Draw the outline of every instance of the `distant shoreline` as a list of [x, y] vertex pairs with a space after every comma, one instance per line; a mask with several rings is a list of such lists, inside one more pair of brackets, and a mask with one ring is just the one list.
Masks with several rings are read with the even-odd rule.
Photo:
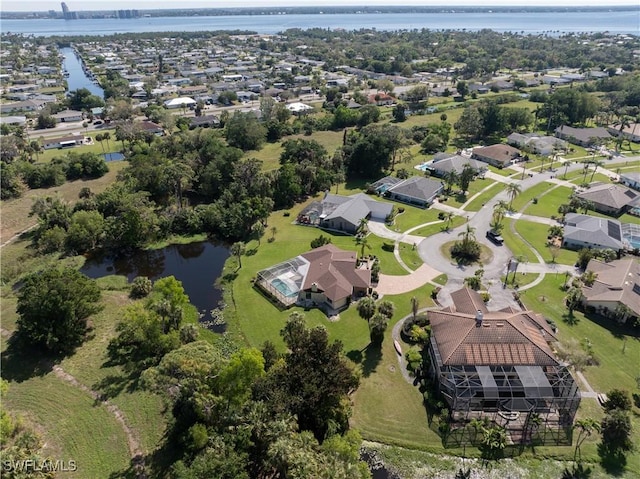
[[[355, 14], [423, 13], [507, 13], [592, 12], [620, 12], [627, 11], [640, 13], [640, 5], [584, 6], [462, 6], [440, 5], [429, 6], [407, 5], [368, 6], [364, 5], [354, 6], [307, 6], [259, 7], [205, 8], [177, 9], [136, 9], [140, 16], [153, 17], [176, 17], [266, 15], [301, 14], [308, 15]], [[58, 19], [61, 17], [52, 17], [50, 11], [0, 11], [0, 19]], [[75, 10], [79, 16], [78, 20], [94, 18], [106, 18], [111, 16], [118, 10]]]

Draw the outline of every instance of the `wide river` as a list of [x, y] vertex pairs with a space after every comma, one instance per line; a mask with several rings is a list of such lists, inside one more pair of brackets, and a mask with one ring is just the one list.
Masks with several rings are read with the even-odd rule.
[[484, 29], [515, 32], [559, 34], [574, 32], [602, 32], [640, 35], [640, 9], [624, 11], [611, 11], [497, 12], [393, 13], [341, 14], [243, 15], [228, 16], [160, 17], [147, 17], [132, 19], [86, 19], [65, 21], [60, 19], [3, 19], [1, 25], [2, 32], [22, 33], [37, 36], [68, 35], [109, 35], [118, 33], [211, 31], [220, 30], [243, 30], [266, 34], [276, 33], [292, 28], [308, 29], [313, 27], [353, 30], [368, 28], [382, 30], [423, 29], [442, 30], [446, 29], [474, 31]]

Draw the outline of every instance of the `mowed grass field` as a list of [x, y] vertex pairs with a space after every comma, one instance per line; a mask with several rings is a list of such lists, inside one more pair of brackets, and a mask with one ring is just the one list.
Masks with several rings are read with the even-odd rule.
[[108, 162], [109, 170], [103, 177], [92, 180], [79, 180], [65, 183], [58, 187], [39, 189], [27, 190], [21, 198], [13, 199], [0, 202], [0, 209], [2, 220], [0, 227], [0, 244], [4, 243], [15, 235], [21, 233], [25, 229], [38, 223], [34, 217], [29, 218], [29, 213], [34, 202], [38, 197], [59, 196], [70, 203], [78, 200], [78, 194], [83, 187], [89, 187], [94, 194], [103, 191], [116, 180], [117, 174], [128, 164], [124, 161]]

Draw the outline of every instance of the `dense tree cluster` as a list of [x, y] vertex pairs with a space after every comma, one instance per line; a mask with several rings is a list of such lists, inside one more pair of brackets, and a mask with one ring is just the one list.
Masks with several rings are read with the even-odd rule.
[[41, 347], [52, 354], [69, 354], [84, 341], [87, 330], [87, 318], [102, 309], [100, 303], [101, 293], [95, 282], [73, 268], [48, 268], [43, 271], [34, 273], [26, 277], [18, 295], [17, 311], [19, 315], [18, 325], [18, 335], [29, 343]]
[[[202, 341], [163, 341], [163, 336], [175, 334], [175, 326], [168, 329], [158, 315], [158, 299], [152, 294], [145, 307], [141, 305], [130, 311], [147, 319], [142, 321], [129, 317], [118, 326], [121, 335], [112, 345], [112, 351], [119, 351], [118, 356], [129, 358], [144, 370], [140, 381], [147, 389], [160, 393], [169, 401], [174, 419], [168, 441], [174, 454], [170, 477], [177, 479], [204, 477], [229, 478], [269, 478], [340, 477], [357, 479], [369, 477], [367, 465], [359, 461], [360, 436], [355, 432], [347, 431], [348, 405], [346, 394], [357, 386], [359, 379], [343, 355], [341, 343], [330, 343], [325, 328], [307, 329], [302, 316], [294, 313], [281, 333], [290, 352], [281, 355], [270, 342], [261, 350], [223, 346], [222, 340], [213, 344]], [[155, 324], [155, 334], [150, 334], [150, 324]], [[140, 338], [148, 338], [145, 344], [140, 343]], [[172, 304], [175, 298], [165, 300]], [[169, 289], [178, 292], [172, 285]]]

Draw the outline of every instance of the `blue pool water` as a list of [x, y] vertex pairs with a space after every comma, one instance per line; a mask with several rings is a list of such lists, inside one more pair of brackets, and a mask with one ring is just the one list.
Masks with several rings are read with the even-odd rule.
[[273, 287], [286, 297], [292, 297], [297, 295], [297, 292], [292, 292], [288, 285], [281, 280], [277, 278], [271, 282], [271, 283]]

